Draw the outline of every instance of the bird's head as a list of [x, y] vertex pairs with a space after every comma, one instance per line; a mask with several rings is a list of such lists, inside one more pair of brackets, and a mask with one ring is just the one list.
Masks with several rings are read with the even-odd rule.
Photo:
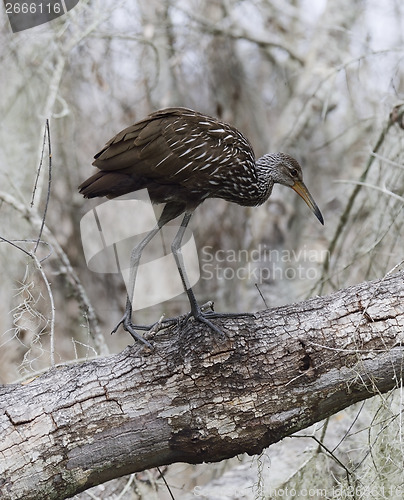
[[303, 181], [303, 176], [301, 167], [297, 161], [292, 157], [284, 153], [277, 153], [273, 154], [267, 154], [258, 160], [258, 165], [267, 169], [269, 175], [274, 183], [278, 183], [292, 188], [306, 203], [321, 223], [324, 224], [323, 217], [317, 205]]

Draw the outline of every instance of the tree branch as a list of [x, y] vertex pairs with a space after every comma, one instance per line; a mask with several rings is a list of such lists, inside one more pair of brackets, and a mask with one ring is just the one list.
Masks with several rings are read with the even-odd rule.
[[201, 325], [190, 321], [186, 326], [158, 333], [154, 340], [155, 350], [151, 352], [138, 344], [127, 348], [120, 354], [70, 366], [58, 367], [24, 385], [11, 385], [0, 388], [0, 497], [7, 499], [62, 499], [121, 475], [179, 461], [194, 463], [217, 461], [245, 452], [254, 454], [273, 443], [356, 402], [393, 389], [401, 380], [403, 372], [404, 308], [404, 271], [380, 280], [351, 287], [328, 296], [257, 313], [255, 318], [216, 320], [227, 336], [219, 340]]

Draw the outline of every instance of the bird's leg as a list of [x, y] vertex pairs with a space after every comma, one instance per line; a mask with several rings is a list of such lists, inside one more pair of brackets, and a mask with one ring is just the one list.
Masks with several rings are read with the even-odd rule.
[[174, 256], [184, 289], [188, 296], [191, 308], [191, 314], [196, 317], [201, 311], [191, 287], [189, 281], [186, 271], [181, 248], [182, 240], [191, 217], [193, 213], [187, 212], [184, 217], [182, 221], [181, 225], [173, 241], [171, 247], [172, 252]]
[[172, 243], [171, 247], [177, 266], [178, 270], [184, 289], [187, 294], [191, 308], [191, 313], [185, 317], [187, 318], [191, 315], [196, 319], [208, 325], [212, 330], [221, 335], [224, 335], [216, 326], [207, 319], [198, 304], [195, 296], [190, 285], [186, 271], [181, 249], [181, 245], [184, 234], [191, 217], [193, 213], [187, 212], [185, 214], [180, 227]]
[[161, 225], [157, 224], [138, 245], [136, 245], [132, 251], [130, 259], [130, 274], [129, 278], [128, 289], [125, 312], [123, 316], [117, 325], [111, 333], [115, 333], [121, 324], [126, 331], [136, 340], [139, 340], [148, 346], [151, 347], [150, 343], [146, 341], [143, 337], [136, 332], [135, 328], [143, 330], [149, 330], [151, 327], [142, 327], [133, 325], [132, 320], [132, 304], [138, 267], [143, 250], [152, 239], [161, 229]]
[[[181, 245], [184, 234], [192, 214], [192, 213], [187, 212], [184, 217], [180, 227], [174, 239], [171, 247], [177, 266], [185, 292], [187, 293], [191, 308], [191, 312], [184, 317], [186, 321], [191, 315], [197, 320], [207, 325], [212, 330], [220, 335], [224, 335], [222, 331], [210, 321], [211, 318], [215, 318], [241, 316], [245, 316], [249, 314], [217, 313], [213, 312], [213, 303], [209, 302], [204, 306], [199, 306], [189, 282], [181, 250]], [[211, 310], [205, 312], [209, 307]]]

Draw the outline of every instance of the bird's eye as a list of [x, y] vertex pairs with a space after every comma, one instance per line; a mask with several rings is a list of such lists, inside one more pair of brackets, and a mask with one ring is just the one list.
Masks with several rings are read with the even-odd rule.
[[297, 177], [298, 173], [298, 171], [297, 170], [293, 168], [293, 169], [290, 170], [290, 173], [292, 177]]

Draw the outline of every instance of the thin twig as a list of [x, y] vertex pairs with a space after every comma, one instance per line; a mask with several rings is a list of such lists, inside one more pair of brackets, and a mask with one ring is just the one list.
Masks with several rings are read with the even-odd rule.
[[175, 500], [175, 498], [165, 478], [163, 473], [162, 472], [159, 467], [156, 467], [170, 495], [172, 500]]
[[43, 162], [44, 151], [45, 147], [46, 135], [47, 131], [45, 126], [43, 137], [42, 146], [42, 148], [39, 163], [32, 193], [31, 203], [30, 204], [31, 208], [32, 208], [34, 204], [35, 196], [38, 184], [38, 180], [39, 180]]
[[205, 32], [215, 36], [223, 36], [235, 40], [244, 40], [255, 44], [262, 49], [271, 48], [279, 49], [286, 52], [290, 57], [292, 59], [297, 62], [302, 66], [304, 65], [303, 59], [296, 54], [291, 48], [286, 46], [286, 44], [260, 38], [245, 31], [240, 29], [237, 31], [222, 27], [216, 24], [209, 23], [203, 18], [192, 13], [188, 10], [176, 7], [181, 11], [187, 15], [189, 19], [197, 23]]
[[[28, 256], [31, 256], [30, 252], [26, 250], [20, 246], [18, 245], [13, 241], [8, 239], [1, 236], [0, 235], [0, 240], [4, 242], [8, 243], [24, 253]], [[17, 241], [21, 241], [23, 240], [19, 240]]]
[[[46, 119], [45, 131], [44, 138], [44, 142], [47, 134], [48, 140], [48, 187], [47, 194], [44, 211], [42, 218], [41, 226], [39, 232], [37, 241], [33, 251], [35, 253], [37, 250], [42, 234], [45, 223], [50, 197], [51, 190], [52, 174], [52, 162], [51, 141], [50, 134], [49, 119]], [[38, 169], [38, 174], [37, 179], [40, 172], [42, 161], [44, 151], [42, 149], [42, 155], [39, 168]], [[35, 187], [34, 189], [33, 195], [31, 203], [31, 208], [33, 205], [34, 196], [35, 192]]]
[[372, 184], [364, 182], [351, 180], [336, 180], [335, 183], [354, 184], [352, 185], [367, 187], [381, 192], [399, 201], [404, 202], [404, 197], [401, 196], [394, 193], [386, 188], [377, 186], [377, 185]]
[[135, 473], [131, 474], [125, 486], [117, 497], [116, 500], [121, 500], [129, 490], [132, 484], [135, 479], [136, 475], [134, 474]]
[[[45, 105], [44, 104], [43, 115], [45, 117], [53, 117], [53, 112], [54, 106], [57, 99], [60, 85], [64, 71], [65, 66], [66, 62], [66, 56], [62, 53], [58, 53], [57, 60], [49, 84], [47, 88], [47, 97]], [[42, 192], [42, 182], [40, 182], [41, 178], [39, 178], [36, 188], [38, 193], [37, 196], [40, 200]], [[48, 141], [49, 139], [49, 132], [48, 134]], [[39, 159], [38, 163], [41, 161]]]
[[261, 297], [261, 298], [263, 301], [266, 309], [270, 308], [269, 307], [264, 296], [261, 291], [258, 285], [258, 283], [255, 283], [255, 287], [256, 287]]
[[358, 412], [356, 414], [353, 420], [344, 434], [337, 444], [335, 445], [331, 451], [332, 452], [334, 452], [348, 436], [349, 436], [350, 432], [357, 421], [365, 405], [365, 401], [363, 401]]
[[45, 284], [50, 302], [51, 313], [50, 324], [50, 362], [52, 367], [56, 366], [55, 365], [55, 337], [54, 333], [55, 317], [55, 307], [53, 295], [49, 281], [47, 278], [42, 266], [38, 258], [34, 252], [31, 252], [30, 255], [35, 262], [36, 266], [40, 273]]
[[333, 452], [332, 450], [331, 450], [322, 443], [316, 436], [312, 435], [298, 434], [294, 434], [294, 435], [290, 437], [297, 438], [310, 438], [314, 440], [327, 454], [333, 458], [335, 462], [339, 464], [345, 471], [347, 475], [348, 482], [349, 482], [349, 478], [352, 474], [352, 473], [343, 462], [340, 461]]

